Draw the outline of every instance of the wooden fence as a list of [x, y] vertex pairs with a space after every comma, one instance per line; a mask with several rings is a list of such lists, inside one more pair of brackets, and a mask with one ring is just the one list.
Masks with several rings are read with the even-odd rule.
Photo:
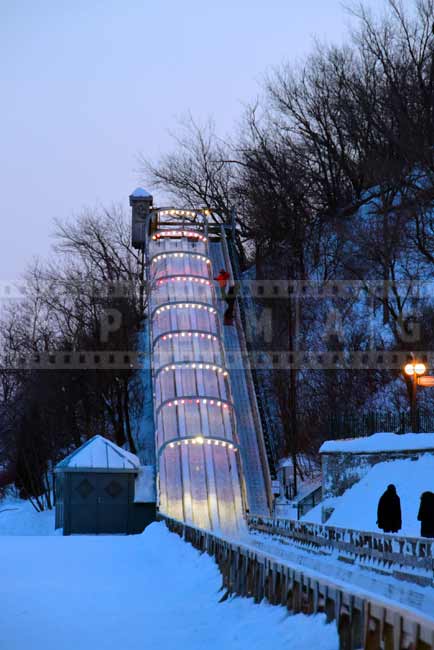
[[386, 572], [391, 573], [394, 577], [426, 586], [434, 587], [434, 539], [403, 537], [373, 532], [342, 528], [300, 521], [254, 516], [248, 516], [247, 522], [250, 529], [288, 539], [293, 541], [302, 546], [334, 550], [345, 557], [346, 561], [369, 563], [373, 569], [377, 567]]
[[252, 597], [257, 604], [265, 598], [271, 604], [284, 606], [293, 613], [313, 614], [323, 612], [330, 623], [334, 621], [337, 626], [341, 650], [434, 650], [434, 619], [428, 619], [398, 604], [394, 606], [360, 594], [360, 590], [355, 589], [354, 593], [328, 579], [297, 570], [286, 563], [269, 557], [263, 553], [237, 543], [220, 538], [209, 532], [166, 517], [160, 514], [159, 518], [165, 521], [167, 527], [202, 552], [206, 552], [215, 559], [222, 576], [223, 600], [234, 594], [244, 597]]

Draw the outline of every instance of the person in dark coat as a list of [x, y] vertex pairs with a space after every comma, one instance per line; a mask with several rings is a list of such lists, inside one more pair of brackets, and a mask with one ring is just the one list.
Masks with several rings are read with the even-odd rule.
[[236, 289], [233, 285], [229, 287], [226, 295], [225, 300], [228, 306], [224, 314], [224, 325], [233, 325], [234, 317], [234, 313], [236, 301]]
[[400, 499], [396, 491], [396, 487], [391, 483], [380, 498], [377, 511], [377, 521], [378, 527], [387, 533], [394, 533], [399, 531], [402, 525], [401, 508]]
[[421, 494], [420, 506], [418, 516], [418, 520], [421, 521], [421, 536], [424, 537], [434, 538], [434, 493], [427, 491]]

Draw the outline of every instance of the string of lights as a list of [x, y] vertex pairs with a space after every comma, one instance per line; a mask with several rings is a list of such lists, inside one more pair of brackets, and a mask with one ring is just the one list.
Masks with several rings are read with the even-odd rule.
[[207, 264], [211, 264], [211, 260], [205, 254], [187, 251], [165, 251], [167, 252], [157, 254], [151, 258], [151, 265], [155, 262], [163, 260], [169, 258], [178, 258], [199, 259], [204, 260]]
[[172, 448], [178, 446], [191, 444], [196, 445], [205, 445], [203, 444], [225, 447], [236, 452], [238, 451], [239, 447], [236, 443], [219, 437], [207, 436], [202, 434], [195, 436], [189, 436], [175, 437], [166, 441], [160, 448], [160, 455], [167, 447]]
[[222, 367], [215, 364], [211, 364], [207, 363], [182, 361], [183, 362], [178, 362], [169, 364], [162, 366], [156, 370], [155, 375], [157, 377], [159, 373], [164, 372], [187, 369], [213, 371], [223, 375], [224, 377], [228, 376], [228, 371]]
[[175, 309], [194, 309], [207, 311], [213, 314], [217, 313], [217, 309], [211, 305], [207, 303], [201, 302], [190, 302], [181, 301], [177, 302], [165, 303], [155, 308], [152, 313], [152, 317], [166, 311], [169, 311]]
[[194, 275], [183, 275], [178, 274], [174, 275], [170, 275], [164, 276], [156, 281], [158, 287], [169, 282], [193, 282], [202, 284], [207, 286], [211, 286], [211, 281], [204, 276]]
[[171, 330], [160, 334], [153, 339], [154, 346], [161, 338], [163, 341], [181, 338], [198, 338], [210, 340], [214, 341], [218, 341], [218, 337], [213, 333], [207, 331], [197, 330], [182, 330], [178, 331], [174, 330]]
[[184, 230], [176, 230], [160, 231], [152, 236], [153, 241], [165, 238], [180, 238], [184, 237], [192, 239], [196, 239], [202, 242], [208, 242], [208, 238], [195, 231], [182, 229]]
[[156, 415], [165, 407], [176, 407], [195, 404], [198, 405], [202, 404], [220, 408], [225, 410], [228, 409], [234, 409], [234, 405], [228, 400], [227, 400], [213, 396], [207, 396], [199, 397], [196, 395], [187, 395], [185, 396], [179, 396], [175, 398], [168, 399], [160, 403], [156, 411]]

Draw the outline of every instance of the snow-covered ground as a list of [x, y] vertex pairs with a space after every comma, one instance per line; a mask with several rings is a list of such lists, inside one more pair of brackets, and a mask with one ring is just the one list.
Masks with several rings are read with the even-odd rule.
[[286, 609], [265, 604], [256, 605], [249, 599], [233, 598], [219, 604], [221, 579], [214, 561], [206, 555], [201, 555], [177, 536], [168, 532], [162, 523], [151, 524], [141, 536], [53, 536], [53, 513], [37, 514], [20, 501], [0, 502], [0, 510], [17, 506], [18, 510], [0, 513], [0, 648], [10, 650], [138, 650], [149, 648], [156, 650], [201, 650], [205, 647], [232, 650], [276, 650], [291, 647], [295, 650], [337, 650], [338, 642], [335, 625], [326, 625], [324, 616], [308, 617], [301, 615], [290, 616]]
[[9, 494], [8, 498], [0, 499], [0, 535], [29, 536], [62, 534], [54, 531], [54, 510], [45, 511], [41, 513], [36, 512], [30, 501], [22, 500]]
[[304, 516], [303, 521], [321, 522], [321, 507], [335, 507], [334, 511], [327, 523], [328, 525], [380, 532], [376, 524], [378, 500], [390, 483], [395, 485], [401, 500], [402, 519], [403, 525], [398, 535], [415, 536], [420, 536], [420, 523], [417, 519], [421, 493], [425, 491], [434, 491], [434, 456], [425, 455], [416, 460], [406, 459], [383, 462], [376, 465], [357, 483], [345, 492], [341, 497], [324, 500], [320, 505], [313, 509]]
[[325, 441], [320, 448], [320, 453], [334, 453], [338, 452], [355, 453], [370, 453], [391, 451], [434, 450], [434, 433], [415, 433], [399, 434], [388, 432], [380, 432], [368, 436], [350, 439], [332, 440]]

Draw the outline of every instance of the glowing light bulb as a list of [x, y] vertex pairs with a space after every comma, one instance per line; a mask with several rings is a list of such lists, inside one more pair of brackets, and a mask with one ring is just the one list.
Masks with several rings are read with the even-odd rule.
[[415, 364], [414, 368], [416, 375], [421, 375], [425, 373], [426, 371], [426, 365], [423, 363], [420, 362]]

